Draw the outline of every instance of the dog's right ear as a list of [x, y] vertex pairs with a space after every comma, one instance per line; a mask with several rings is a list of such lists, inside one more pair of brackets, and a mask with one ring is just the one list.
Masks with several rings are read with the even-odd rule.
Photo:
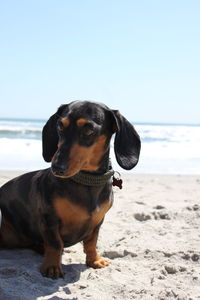
[[141, 146], [141, 143], [140, 138], [138, 134], [133, 126], [125, 117], [121, 115], [119, 111], [114, 110], [110, 112], [112, 112], [112, 116], [114, 119], [113, 129], [116, 133], [114, 143], [114, 148], [116, 159], [119, 165], [124, 169], [129, 170], [133, 168], [137, 165], [139, 158]]
[[42, 153], [43, 157], [46, 162], [51, 162], [52, 159], [54, 155], [57, 150], [58, 142], [59, 139], [57, 131], [57, 122], [61, 115], [63, 111], [64, 110], [65, 110], [68, 105], [61, 105], [58, 109], [56, 113], [50, 117], [48, 121], [46, 123], [43, 128], [42, 135]]

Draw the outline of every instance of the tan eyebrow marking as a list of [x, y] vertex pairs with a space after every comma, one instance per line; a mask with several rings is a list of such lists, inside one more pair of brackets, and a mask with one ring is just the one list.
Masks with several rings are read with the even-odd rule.
[[88, 121], [87, 119], [81, 118], [76, 121], [78, 127], [81, 127], [85, 125]]
[[70, 125], [70, 121], [69, 118], [62, 118], [61, 121], [64, 127], [68, 127]]

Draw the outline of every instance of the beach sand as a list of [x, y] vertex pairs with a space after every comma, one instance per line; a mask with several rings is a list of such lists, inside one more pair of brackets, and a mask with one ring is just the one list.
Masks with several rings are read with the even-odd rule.
[[[65, 273], [65, 279], [54, 280], [42, 277], [39, 272], [39, 267], [42, 261], [42, 257], [31, 250], [0, 250], [0, 300], [17, 300], [50, 299], [54, 300], [65, 299], [74, 300], [78, 299], [105, 300], [115, 299], [119, 300], [138, 299], [153, 299], [166, 300], [170, 299], [187, 300], [200, 299], [200, 176], [134, 175], [122, 175], [124, 183], [122, 190], [115, 188], [115, 198], [114, 205], [108, 213], [101, 228], [98, 243], [99, 252], [110, 260], [112, 264], [104, 269], [95, 270], [85, 265], [85, 256], [82, 250], [82, 245], [78, 244], [70, 248], [66, 248], [62, 260], [62, 266]], [[9, 172], [1, 171], [0, 176], [0, 185], [21, 172]]]

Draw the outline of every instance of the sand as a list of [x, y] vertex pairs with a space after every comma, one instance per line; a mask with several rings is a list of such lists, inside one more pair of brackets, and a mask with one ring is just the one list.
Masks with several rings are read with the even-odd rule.
[[[54, 300], [65, 299], [73, 300], [77, 299], [106, 300], [115, 299], [119, 300], [138, 299], [153, 299], [166, 300], [170, 299], [187, 300], [200, 299], [200, 176], [135, 175], [122, 175], [124, 182], [124, 186], [122, 190], [115, 188], [115, 204], [106, 216], [105, 221], [101, 229], [98, 244], [99, 252], [110, 260], [112, 264], [104, 269], [95, 270], [86, 266], [81, 243], [65, 250], [62, 261], [62, 265], [65, 275], [64, 279], [54, 280], [42, 277], [38, 271], [43, 257], [30, 250], [0, 250], [0, 300], [17, 300], [50, 299]], [[2, 172], [0, 174], [0, 185], [20, 172]]]

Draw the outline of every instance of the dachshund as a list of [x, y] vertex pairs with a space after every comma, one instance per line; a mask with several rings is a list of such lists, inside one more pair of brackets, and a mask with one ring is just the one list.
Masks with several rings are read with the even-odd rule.
[[59, 107], [56, 113], [51, 116], [43, 128], [42, 135], [43, 158], [47, 162], [51, 162], [51, 168], [30, 172], [13, 179], [2, 186], [0, 190], [0, 208], [2, 215], [2, 222], [0, 230], [0, 249], [23, 248], [29, 248], [34, 249], [45, 255], [40, 270], [42, 275], [54, 279], [64, 276], [61, 266], [61, 258], [64, 247], [69, 247], [79, 242], [83, 242], [83, 249], [86, 255], [86, 265], [95, 268], [103, 268], [111, 263], [100, 256], [96, 249], [99, 230], [106, 213], [111, 207], [113, 202], [112, 180], [113, 172], [109, 157], [111, 136], [115, 133], [114, 149], [117, 162], [123, 169], [130, 170], [138, 163], [141, 145], [140, 138], [133, 126], [118, 111], [110, 109], [103, 104], [86, 101], [75, 101]]

